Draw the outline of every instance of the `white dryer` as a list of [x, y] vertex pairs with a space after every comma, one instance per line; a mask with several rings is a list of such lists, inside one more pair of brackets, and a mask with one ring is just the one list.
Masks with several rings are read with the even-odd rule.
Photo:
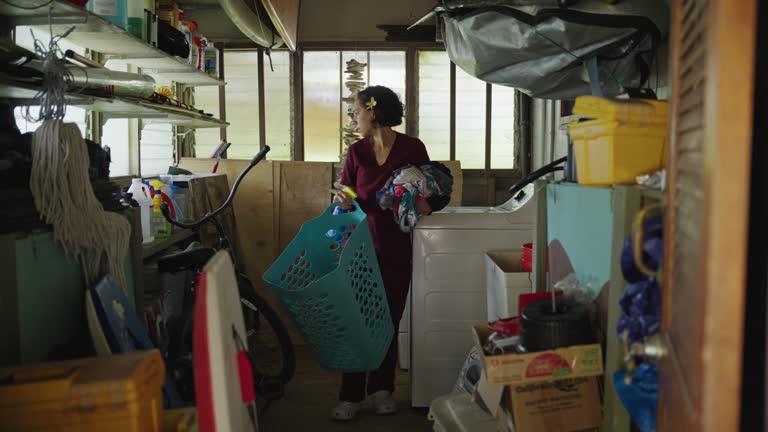
[[415, 229], [413, 241], [414, 248], [413, 274], [410, 309], [410, 329], [406, 337], [410, 339], [412, 396], [412, 406], [417, 407], [428, 407], [433, 399], [450, 392], [457, 379], [461, 366], [473, 344], [471, 329], [473, 325], [487, 320], [487, 305], [485, 261], [485, 251], [500, 249], [521, 249], [522, 244], [533, 241], [536, 209], [533, 184], [523, 188], [524, 196], [518, 195], [502, 206], [491, 208], [459, 207], [446, 209], [422, 220]]

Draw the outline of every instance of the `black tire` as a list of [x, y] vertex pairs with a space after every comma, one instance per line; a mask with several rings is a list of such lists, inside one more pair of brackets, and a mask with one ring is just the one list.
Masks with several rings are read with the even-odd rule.
[[589, 306], [570, 300], [557, 299], [555, 312], [552, 308], [551, 300], [545, 300], [529, 304], [522, 312], [521, 321], [520, 344], [526, 352], [535, 352], [575, 345], [594, 343], [595, 338], [591, 323], [591, 312]]
[[[255, 382], [257, 386], [265, 379], [278, 379], [283, 385], [288, 383], [292, 378], [295, 372], [296, 363], [293, 343], [287, 330], [274, 309], [261, 297], [256, 293], [247, 277], [241, 274], [238, 277], [238, 287], [240, 292], [249, 350], [253, 365]], [[264, 338], [275, 339], [270, 342]], [[255, 339], [258, 343], [253, 343]]]

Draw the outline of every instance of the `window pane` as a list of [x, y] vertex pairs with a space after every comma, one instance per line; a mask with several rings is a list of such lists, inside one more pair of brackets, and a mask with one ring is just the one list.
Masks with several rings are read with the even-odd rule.
[[[219, 86], [203, 86], [194, 88], [194, 107], [212, 115], [216, 118], [220, 118], [219, 101]], [[220, 143], [220, 129], [216, 128], [203, 128], [195, 130], [195, 156], [199, 158], [209, 158]]]
[[448, 160], [450, 156], [450, 62], [447, 54], [442, 51], [419, 51], [419, 81], [418, 136], [425, 144], [432, 160]]
[[[135, 120], [132, 122], [127, 119], [108, 119], [102, 129], [101, 144], [110, 148], [111, 154], [110, 176], [123, 176], [131, 174], [131, 134], [130, 125], [132, 124], [138, 131]], [[127, 63], [108, 60], [105, 65], [108, 69], [117, 71], [130, 72], [129, 67]]]
[[[143, 176], [148, 176], [168, 173], [168, 167], [174, 164], [174, 148], [175, 144], [174, 133], [174, 126], [167, 124], [158, 123], [156, 124], [145, 124], [141, 132], [140, 149], [140, 174]], [[155, 75], [156, 86], [168, 86], [173, 88], [172, 80], [164, 78]]]
[[259, 124], [258, 87], [258, 55], [256, 51], [238, 52], [225, 52], [224, 56], [225, 68], [225, 79], [226, 117], [230, 125], [227, 129], [227, 140], [232, 144], [229, 148], [227, 156], [231, 159], [250, 159], [259, 151]]
[[456, 67], [456, 156], [461, 162], [463, 169], [485, 169], [485, 153], [486, 83], [468, 74], [461, 69]]
[[[387, 87], [394, 91], [400, 98], [401, 102], [407, 107], [407, 102], [405, 98], [405, 94], [406, 86], [405, 81], [406, 77], [405, 68], [405, 52], [401, 51], [370, 51], [370, 85], [379, 85]], [[403, 120], [403, 124], [393, 129], [405, 134], [405, 125]]]
[[492, 85], [492, 106], [491, 153], [491, 169], [512, 169], [515, 165], [515, 123], [514, 119], [515, 105], [515, 89], [503, 86]]
[[340, 108], [341, 72], [340, 68], [341, 52], [305, 52], [303, 69], [305, 161], [338, 161], [341, 149], [340, 132], [341, 113]]
[[274, 72], [269, 68], [269, 58], [265, 57], [265, 104], [266, 142], [271, 148], [269, 159], [274, 160], [291, 160], [291, 118], [290, 83], [290, 65], [291, 57], [288, 51], [273, 51], [271, 55]]

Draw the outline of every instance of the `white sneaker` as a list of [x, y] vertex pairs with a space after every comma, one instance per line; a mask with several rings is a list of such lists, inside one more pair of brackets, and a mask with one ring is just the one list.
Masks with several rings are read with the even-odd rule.
[[384, 415], [393, 414], [397, 412], [397, 405], [391, 393], [383, 390], [369, 395], [368, 400], [372, 403], [375, 410], [376, 414], [380, 415]]
[[361, 408], [361, 403], [356, 403], [350, 402], [342, 401], [334, 408], [333, 418], [338, 421], [350, 421], [355, 419], [357, 415]]

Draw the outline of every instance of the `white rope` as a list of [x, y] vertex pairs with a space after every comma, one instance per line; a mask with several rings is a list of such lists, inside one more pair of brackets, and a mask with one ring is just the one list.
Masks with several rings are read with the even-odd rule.
[[[30, 184], [36, 208], [45, 222], [52, 225], [54, 238], [61, 243], [68, 255], [81, 263], [86, 281], [90, 286], [103, 271], [109, 272], [123, 289], [127, 286], [123, 266], [128, 251], [131, 228], [127, 220], [118, 214], [106, 212], [94, 194], [88, 174], [89, 160], [86, 144], [76, 124], [51, 119], [44, 122], [34, 133], [32, 141], [32, 168]], [[106, 262], [106, 269], [102, 269], [102, 262]]]

